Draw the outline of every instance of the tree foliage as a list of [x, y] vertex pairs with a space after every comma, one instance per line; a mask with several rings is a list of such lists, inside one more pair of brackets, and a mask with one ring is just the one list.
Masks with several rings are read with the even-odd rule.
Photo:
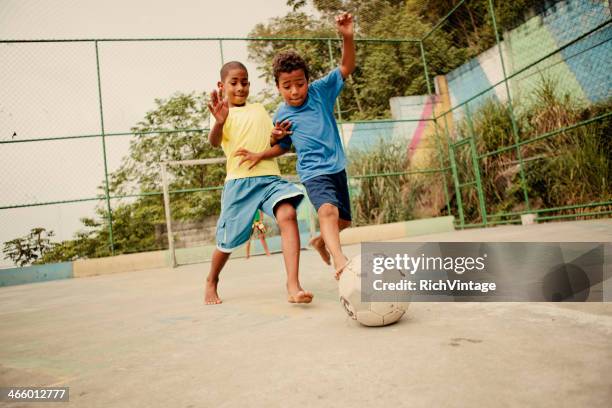
[[[118, 170], [109, 175], [109, 188], [111, 195], [147, 194], [139, 197], [114, 200], [112, 212], [114, 249], [116, 254], [162, 249], [162, 245], [156, 238], [156, 226], [165, 223], [161, 181], [160, 162], [165, 161], [177, 161], [218, 157], [222, 155], [221, 151], [212, 147], [207, 141], [208, 115], [207, 94], [177, 93], [169, 98], [155, 100], [156, 108], [146, 113], [145, 118], [132, 128], [134, 136], [130, 143], [128, 155], [124, 158]], [[80, 219], [85, 228], [75, 234], [74, 238], [54, 245], [42, 258], [44, 262], [54, 262], [84, 258], [107, 256], [111, 254], [110, 242], [109, 217], [106, 202], [102, 200], [96, 210], [96, 217]], [[169, 190], [195, 189], [222, 185], [225, 174], [223, 165], [206, 166], [185, 166], [169, 167]], [[174, 219], [196, 219], [220, 212], [220, 192], [213, 191], [204, 193], [172, 194], [171, 205]], [[99, 189], [104, 190], [102, 184]]]
[[[488, 0], [468, 0], [462, 4], [440, 24], [441, 20], [458, 4], [456, 0], [312, 0], [288, 0], [287, 4], [294, 9], [285, 16], [271, 19], [266, 23], [257, 24], [250, 33], [250, 37], [336, 37], [333, 16], [343, 11], [351, 12], [356, 18], [356, 38], [397, 39], [409, 39], [420, 40], [435, 27], [424, 43], [425, 55], [430, 76], [447, 73], [495, 44], [495, 38]], [[389, 98], [396, 96], [420, 95], [428, 92], [419, 42], [389, 42], [357, 42], [357, 68], [339, 98], [343, 119], [369, 119], [390, 117]], [[305, 58], [311, 70], [313, 79], [321, 77], [340, 61], [340, 41], [333, 41], [333, 56], [331, 61], [327, 41], [288, 41], [252, 41], [249, 46], [249, 58], [257, 63], [261, 75], [273, 86], [271, 63], [275, 54], [289, 48], [294, 48]], [[539, 4], [538, 0], [518, 0], [514, 2], [495, 2], [495, 13], [500, 31], [514, 27], [523, 17], [528, 9]], [[308, 15], [305, 11], [309, 3], [319, 16]]]
[[21, 267], [37, 262], [45, 256], [45, 254], [52, 250], [54, 246], [50, 239], [54, 236], [53, 231], [48, 231], [44, 228], [37, 227], [32, 229], [28, 235], [5, 242], [3, 248], [5, 259], [9, 259], [17, 265]]
[[[389, 97], [425, 93], [427, 89], [423, 70], [421, 50], [417, 42], [357, 42], [357, 68], [339, 98], [343, 119], [369, 119], [389, 116]], [[378, 0], [366, 2], [360, 1], [313, 2], [322, 17], [316, 17], [300, 12], [301, 2], [288, 1], [295, 10], [281, 18], [273, 18], [266, 24], [257, 24], [250, 33], [250, 37], [336, 37], [333, 16], [343, 10], [358, 10], [359, 16], [356, 26], [356, 37], [391, 39], [419, 39], [431, 29], [431, 25], [409, 13], [405, 2]], [[252, 41], [249, 45], [249, 58], [256, 62], [263, 78], [273, 85], [272, 60], [278, 52], [292, 48], [299, 52], [309, 64], [312, 80], [321, 77], [338, 64], [341, 57], [341, 41], [332, 41], [331, 59], [328, 41], [287, 41]], [[453, 45], [446, 33], [441, 31], [434, 34], [436, 45], [430, 66], [433, 71], [442, 71], [464, 59], [466, 53]]]
[[[110, 176], [110, 191], [116, 194], [158, 192], [162, 191], [160, 163], [164, 161], [178, 161], [213, 158], [222, 156], [222, 150], [213, 147], [208, 143], [207, 136], [209, 124], [208, 97], [206, 93], [178, 93], [167, 99], [155, 99], [157, 107], [146, 114], [144, 119], [131, 129], [135, 136], [130, 143], [129, 154], [123, 161], [119, 169]], [[197, 166], [169, 166], [168, 170], [170, 190], [197, 189], [222, 185], [225, 175], [224, 165], [199, 165]], [[220, 206], [219, 193], [212, 192], [207, 194], [176, 194], [172, 196], [173, 219], [192, 219], [218, 213]], [[139, 209], [149, 215], [156, 215], [151, 221], [155, 223], [163, 223], [163, 209], [162, 200], [160, 196], [153, 198], [140, 197], [136, 207], [151, 207], [146, 210]], [[194, 129], [205, 129], [202, 131], [190, 131]]]

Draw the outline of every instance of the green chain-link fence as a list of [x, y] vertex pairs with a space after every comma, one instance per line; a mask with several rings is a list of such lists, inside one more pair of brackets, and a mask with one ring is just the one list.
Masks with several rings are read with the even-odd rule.
[[[522, 214], [536, 214], [538, 220], [610, 215], [612, 208], [610, 181], [610, 117], [612, 40], [610, 9], [608, 1], [556, 1], [517, 16], [508, 12], [507, 6], [486, 0], [465, 0], [447, 6], [445, 16], [427, 24], [428, 5], [402, 4], [384, 16], [354, 1], [345, 4], [356, 16], [358, 69], [347, 82], [335, 110], [350, 161], [349, 172], [355, 224], [360, 225], [450, 214], [455, 215], [459, 228], [519, 222]], [[3, 242], [24, 234], [36, 226], [54, 230], [63, 244], [64, 259], [88, 257], [168, 248], [163, 236], [164, 219], [159, 163], [168, 160], [203, 159], [221, 155], [207, 146], [207, 91], [214, 87], [223, 61], [246, 60], [253, 85], [251, 96], [273, 111], [279, 100], [266, 62], [281, 48], [295, 48], [308, 58], [315, 79], [329, 70], [340, 58], [340, 42], [333, 34], [333, 25], [306, 26], [313, 36], [266, 36], [254, 29], [252, 38], [119, 39], [0, 41], [2, 88], [0, 92], [0, 156], [2, 165], [0, 215]], [[223, 175], [222, 165], [175, 171], [171, 188], [173, 217], [184, 222], [216, 216]], [[290, 159], [283, 166], [284, 173], [295, 173]], [[418, 22], [403, 19], [409, 12], [422, 17]]]

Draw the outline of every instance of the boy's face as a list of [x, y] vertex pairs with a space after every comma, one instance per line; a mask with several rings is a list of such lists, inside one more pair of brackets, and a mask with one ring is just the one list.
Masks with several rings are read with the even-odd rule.
[[223, 90], [230, 106], [243, 106], [246, 102], [249, 92], [250, 84], [248, 80], [248, 74], [245, 70], [238, 68], [230, 69], [223, 82], [218, 82], [218, 87]]
[[308, 82], [302, 69], [297, 69], [289, 73], [281, 72], [279, 75], [277, 88], [278, 88], [281, 95], [288, 105], [296, 107], [301, 106], [306, 100], [308, 92]]

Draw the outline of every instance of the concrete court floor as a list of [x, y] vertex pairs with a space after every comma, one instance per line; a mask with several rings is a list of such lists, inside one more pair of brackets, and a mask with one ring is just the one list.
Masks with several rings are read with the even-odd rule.
[[[400, 323], [382, 328], [366, 328], [348, 319], [339, 304], [331, 269], [323, 265], [315, 251], [301, 251], [301, 273], [304, 286], [315, 292], [315, 301], [309, 306], [289, 305], [285, 300], [282, 256], [230, 260], [223, 273], [220, 293], [225, 303], [217, 306], [202, 306], [202, 280], [210, 265], [203, 264], [9, 287], [0, 288], [0, 386], [70, 386], [70, 403], [5, 403], [11, 407], [53, 406], [96, 407], [275, 407], [287, 406], [354, 407], [378, 406], [389, 407], [607, 407], [612, 399], [612, 303], [583, 304], [521, 303], [413, 303]], [[544, 224], [530, 227], [511, 226], [414, 237], [413, 241], [612, 241], [612, 220]], [[358, 254], [359, 245], [346, 246], [348, 255]]]

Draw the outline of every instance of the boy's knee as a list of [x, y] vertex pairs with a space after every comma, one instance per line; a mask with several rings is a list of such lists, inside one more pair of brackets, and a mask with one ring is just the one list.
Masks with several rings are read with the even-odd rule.
[[338, 208], [331, 204], [325, 203], [319, 207], [318, 214], [320, 218], [325, 218], [338, 217], [339, 213]]
[[276, 210], [276, 217], [278, 224], [297, 222], [297, 214], [295, 208], [291, 204], [287, 203], [283, 203], [278, 206]]

